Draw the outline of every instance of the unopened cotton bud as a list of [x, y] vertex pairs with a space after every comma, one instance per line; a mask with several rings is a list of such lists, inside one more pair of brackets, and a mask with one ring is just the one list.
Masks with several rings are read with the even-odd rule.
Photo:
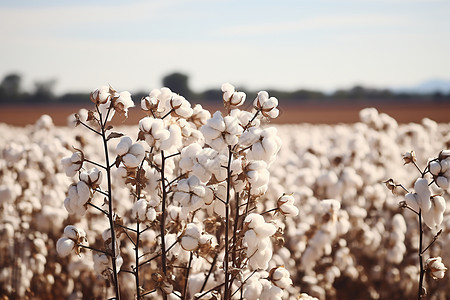
[[409, 151], [411, 152], [406, 152], [403, 156], [404, 164], [412, 163], [416, 162], [416, 155], [414, 151]]

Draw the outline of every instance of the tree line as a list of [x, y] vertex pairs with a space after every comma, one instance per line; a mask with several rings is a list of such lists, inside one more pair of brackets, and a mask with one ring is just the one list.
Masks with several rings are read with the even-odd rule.
[[[297, 104], [301, 103], [308, 104], [326, 104], [330, 102], [334, 104], [343, 103], [386, 102], [396, 101], [397, 102], [421, 102], [425, 101], [440, 102], [446, 102], [450, 101], [450, 93], [435, 92], [430, 94], [425, 94], [409, 92], [395, 92], [388, 89], [377, 89], [360, 86], [355, 86], [349, 89], [340, 89], [330, 93], [326, 93], [322, 91], [303, 89], [289, 91], [270, 89], [268, 90], [269, 94], [283, 100], [284, 103], [288, 103]], [[0, 84], [0, 104], [16, 105], [25, 104], [84, 104], [90, 101], [88, 92], [68, 93], [58, 96], [54, 94], [53, 90], [57, 80], [35, 81], [33, 91], [24, 91], [22, 87], [22, 77], [18, 74], [13, 73], [5, 76]], [[162, 80], [162, 86], [168, 87], [173, 91], [182, 95], [190, 101], [197, 103], [202, 103], [215, 102], [223, 97], [220, 89], [210, 89], [199, 92], [193, 91], [189, 86], [189, 77], [184, 74], [176, 72], [163, 77]], [[136, 102], [149, 93], [137, 91], [132, 93], [134, 101]], [[257, 91], [253, 91], [238, 87], [238, 90], [246, 92], [247, 96], [256, 95]]]

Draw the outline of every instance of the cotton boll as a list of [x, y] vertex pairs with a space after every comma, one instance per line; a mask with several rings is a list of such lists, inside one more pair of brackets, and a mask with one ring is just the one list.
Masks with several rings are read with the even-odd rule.
[[261, 224], [256, 227], [254, 227], [254, 229], [258, 236], [264, 236], [262, 237], [271, 236], [276, 233], [276, 227], [272, 224], [268, 223], [265, 223]]
[[137, 219], [142, 222], [145, 221], [148, 204], [146, 200], [145, 199], [141, 199], [137, 201], [136, 201], [132, 209], [132, 213], [131, 213], [133, 218]]
[[162, 150], [173, 151], [177, 151], [181, 148], [182, 144], [182, 140], [181, 129], [178, 125], [174, 124], [173, 124], [169, 126], [169, 133], [170, 133], [168, 138], [161, 142], [161, 148]]
[[122, 137], [119, 143], [118, 143], [116, 147], [116, 151], [117, 155], [123, 156], [124, 155], [128, 152], [132, 144], [132, 141], [130, 137], [126, 136], [124, 137]]
[[290, 277], [289, 271], [283, 267], [276, 267], [278, 268], [274, 268], [268, 273], [271, 275], [269, 275], [273, 284], [282, 289], [285, 289], [292, 285], [292, 281]]
[[441, 172], [441, 166], [439, 162], [434, 160], [429, 163], [429, 169], [430, 173], [436, 176], [437, 175]]
[[441, 188], [446, 190], [448, 189], [450, 185], [449, 182], [448, 177], [442, 176], [438, 176], [436, 179], [436, 184]]
[[406, 233], [407, 229], [406, 223], [404, 217], [400, 214], [396, 214], [392, 219], [392, 228], [396, 231], [403, 232], [401, 233]]
[[72, 240], [66, 237], [61, 237], [57, 242], [56, 249], [60, 257], [65, 257], [69, 255], [74, 248], [75, 246], [75, 242]]
[[409, 193], [405, 195], [405, 200], [408, 206], [409, 206], [414, 210], [417, 212], [419, 211], [419, 203], [417, 194], [413, 193]]
[[447, 269], [443, 263], [442, 262], [442, 258], [440, 257], [432, 257], [428, 259], [427, 258], [426, 265], [428, 269], [429, 269], [434, 280], [435, 279], [442, 279], [444, 276]]

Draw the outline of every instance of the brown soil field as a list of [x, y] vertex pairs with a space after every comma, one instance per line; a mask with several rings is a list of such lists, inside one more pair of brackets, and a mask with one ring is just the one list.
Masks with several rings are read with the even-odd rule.
[[[426, 117], [431, 119], [439, 123], [450, 123], [450, 103], [432, 104], [408, 104], [376, 104], [367, 106], [357, 105], [337, 105], [333, 106], [327, 105], [280, 105], [280, 116], [271, 122], [276, 124], [297, 123], [326, 124], [351, 123], [359, 121], [359, 111], [365, 107], [375, 107], [381, 112], [386, 113], [394, 118], [400, 123], [419, 122]], [[6, 106], [0, 107], [0, 123], [4, 123], [16, 126], [23, 126], [35, 123], [41, 115], [46, 114], [50, 115], [54, 121], [55, 125], [62, 126], [66, 125], [68, 116], [78, 111], [82, 107], [78, 106], [56, 105], [44, 105], [40, 106]], [[116, 122], [116, 124], [130, 125], [137, 124], [140, 119], [146, 115], [138, 109], [134, 108], [129, 112], [130, 118], [122, 122]], [[202, 105], [207, 109], [213, 112], [217, 110], [223, 110], [223, 107], [216, 105]], [[85, 107], [89, 109], [93, 107]]]

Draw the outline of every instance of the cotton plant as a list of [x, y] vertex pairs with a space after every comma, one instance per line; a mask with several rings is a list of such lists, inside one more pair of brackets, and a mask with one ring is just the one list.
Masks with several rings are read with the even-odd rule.
[[[446, 189], [447, 171], [447, 159], [450, 155], [450, 150], [443, 150], [439, 153], [438, 158], [430, 159], [426, 168], [422, 170], [417, 163], [417, 158], [414, 151], [406, 152], [403, 156], [404, 164], [413, 164], [421, 176], [414, 182], [414, 192], [410, 192], [401, 184], [396, 182], [392, 179], [385, 181], [387, 188], [395, 194], [398, 193], [397, 189], [400, 188], [406, 191], [405, 200], [400, 202], [400, 207], [407, 209], [417, 215], [419, 228], [419, 243], [418, 247], [419, 265], [419, 275], [418, 300], [427, 294], [424, 284], [424, 278], [428, 270], [433, 279], [443, 279], [446, 269], [442, 261], [441, 257], [430, 258], [424, 263], [424, 255], [432, 246], [442, 233], [443, 228], [440, 228], [444, 218], [444, 213], [446, 209], [446, 201], [442, 194], [434, 195], [430, 186], [434, 184], [441, 189]], [[431, 232], [435, 232], [432, 241], [427, 245], [424, 244], [424, 225], [428, 226]], [[427, 175], [431, 175], [431, 180], [429, 179]]]
[[[278, 100], [264, 91], [257, 94], [251, 112], [240, 109], [246, 99], [246, 94], [238, 91], [227, 82], [222, 88], [225, 111], [211, 114], [198, 105], [192, 107], [186, 99], [167, 88], [155, 89], [141, 99], [140, 107], [146, 115], [139, 121], [136, 142], [124, 133], [114, 131], [111, 122], [115, 114], [127, 118], [129, 108], [134, 106], [129, 92], [117, 92], [113, 88], [104, 86], [92, 92], [91, 98], [96, 110], [87, 112], [86, 118], [76, 115], [74, 124], [83, 126], [101, 138], [105, 154], [103, 163], [92, 160], [82, 150], [74, 148], [75, 152], [61, 161], [67, 176], [78, 178], [69, 188], [65, 206], [70, 214], [82, 219], [90, 211], [105, 216], [109, 225], [102, 233], [102, 243], [87, 244], [80, 240], [63, 237], [59, 252], [66, 258], [72, 251], [82, 256], [82, 249], [93, 251], [94, 268], [98, 275], [113, 284], [112, 297], [120, 298], [121, 273], [126, 272], [134, 277], [136, 299], [149, 295], [157, 295], [163, 299], [182, 298], [209, 299], [220, 295], [224, 299], [232, 299], [239, 293], [250, 293], [247, 286], [255, 274], [267, 274], [260, 278], [259, 289], [261, 293], [256, 299], [281, 298], [292, 284], [288, 271], [281, 266], [276, 268], [270, 267], [273, 251], [272, 239], [280, 239], [282, 229], [277, 221], [299, 215], [291, 194], [278, 195], [275, 207], [263, 212], [258, 208], [258, 199], [266, 193], [270, 176], [268, 169], [282, 146], [275, 127], [261, 127], [263, 121], [278, 117]], [[119, 190], [113, 186], [113, 180], [129, 190], [129, 212], [119, 212]], [[153, 241], [146, 239], [147, 234], [155, 237]], [[104, 197], [103, 205], [97, 200]], [[198, 274], [205, 274], [201, 280]], [[88, 165], [94, 166], [86, 171]]]

